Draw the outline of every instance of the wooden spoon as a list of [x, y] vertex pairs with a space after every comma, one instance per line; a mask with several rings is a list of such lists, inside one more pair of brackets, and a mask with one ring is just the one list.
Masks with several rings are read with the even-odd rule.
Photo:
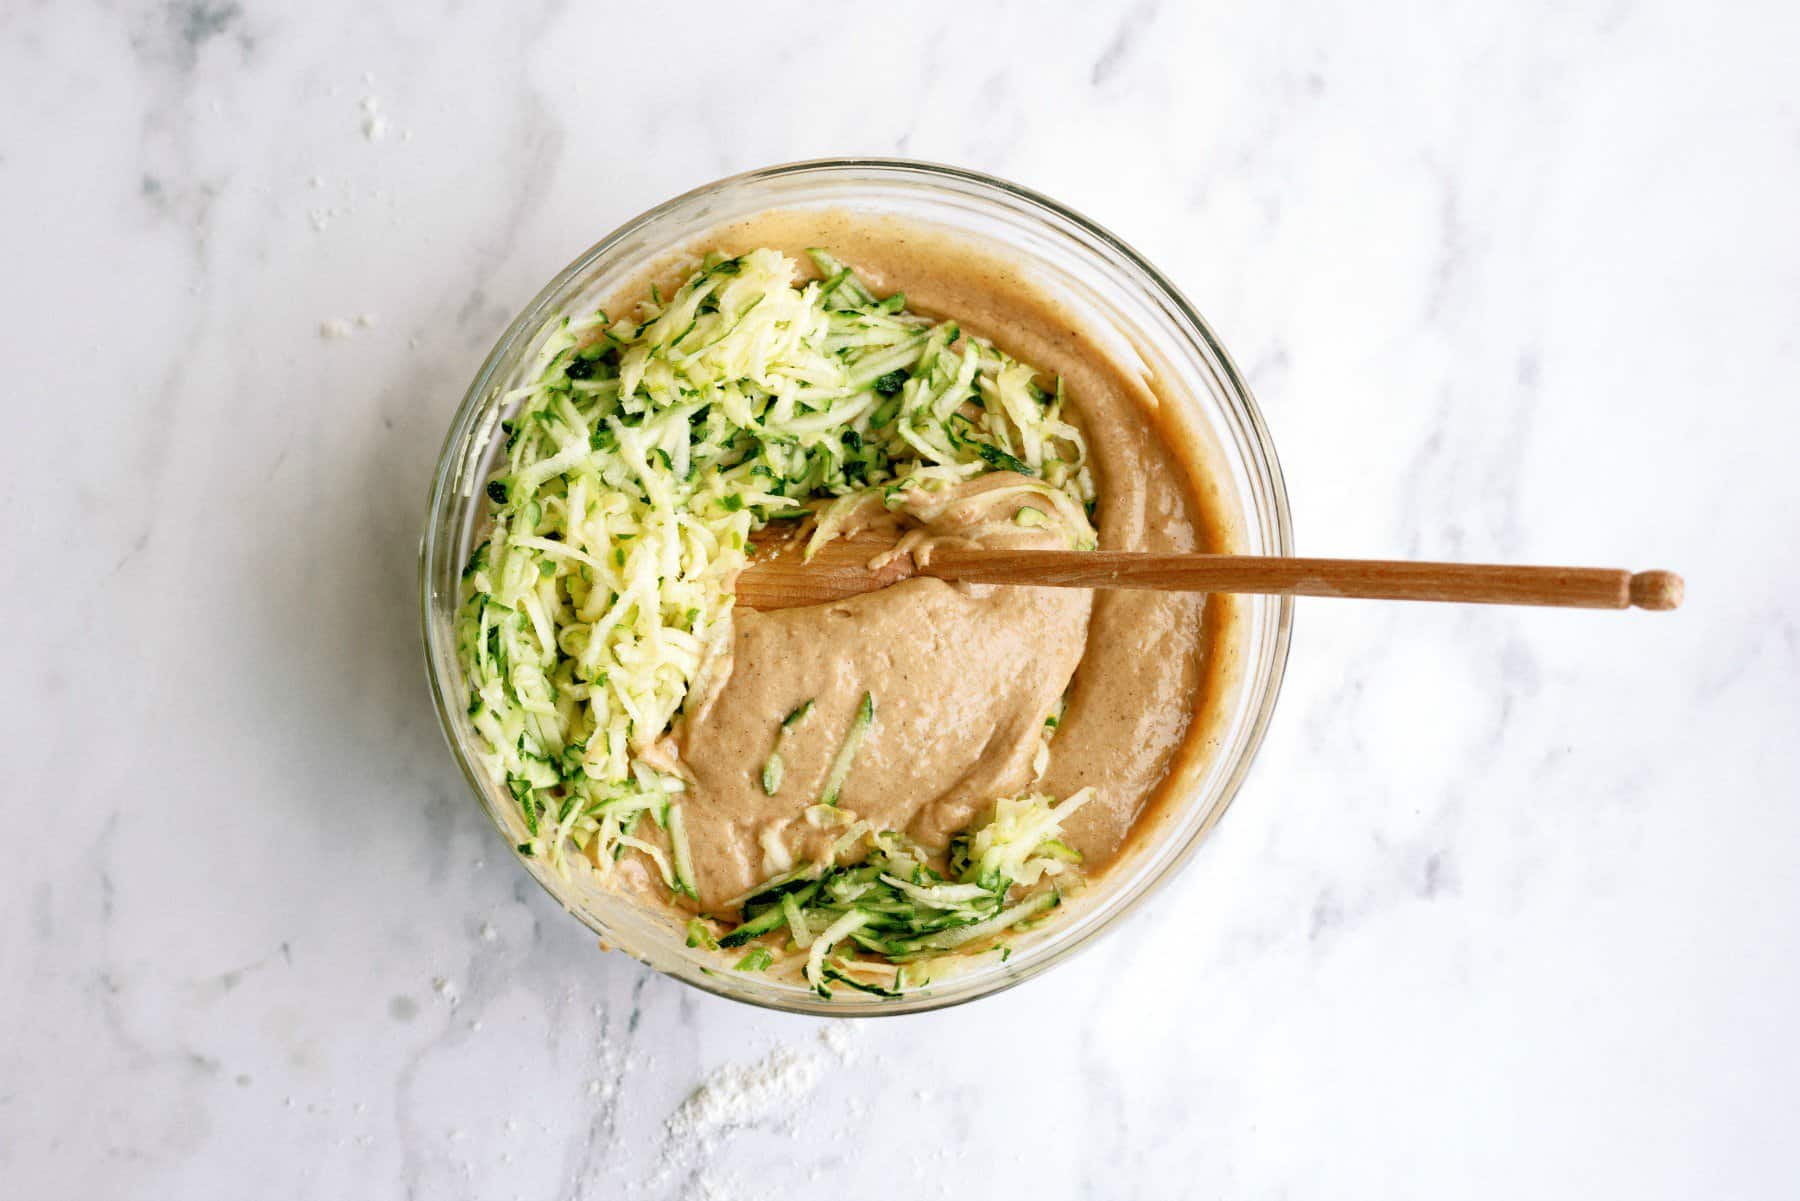
[[808, 563], [797, 540], [762, 547], [736, 581], [736, 602], [751, 609], [770, 610], [829, 602], [880, 589], [913, 575], [981, 584], [1269, 594], [1607, 609], [1673, 610], [1680, 605], [1685, 587], [1680, 576], [1666, 571], [1631, 572], [1617, 569], [1100, 551], [1006, 550], [936, 546], [923, 567], [903, 553], [876, 570], [868, 565], [893, 544], [862, 537], [827, 542]]

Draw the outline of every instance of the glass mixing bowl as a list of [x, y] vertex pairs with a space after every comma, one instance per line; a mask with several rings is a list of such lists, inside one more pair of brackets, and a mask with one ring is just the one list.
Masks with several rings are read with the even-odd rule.
[[[594, 307], [649, 265], [718, 226], [772, 209], [849, 209], [929, 223], [1013, 260], [1033, 283], [1074, 310], [1110, 345], [1142, 363], [1193, 442], [1204, 448], [1211, 502], [1226, 514], [1232, 553], [1292, 554], [1287, 499], [1273, 444], [1242, 378], [1207, 324], [1167, 279], [1116, 236], [1046, 197], [997, 179], [957, 168], [902, 160], [855, 159], [805, 162], [763, 169], [705, 185], [633, 219], [589, 249], [551, 280], [509, 325], [477, 374], [458, 409], [437, 463], [421, 550], [422, 622], [428, 674], [442, 728], [472, 791], [511, 847], [525, 840], [516, 805], [478, 768], [453, 630], [460, 574], [482, 526], [482, 487], [500, 448], [489, 435], [503, 415], [507, 391], [521, 381], [552, 318]], [[1019, 983], [1058, 963], [1139, 906], [1189, 857], [1240, 787], [1272, 713], [1290, 641], [1291, 600], [1241, 596], [1226, 644], [1213, 649], [1232, 665], [1226, 688], [1209, 705], [1201, 751], [1177, 766], [1151, 824], [1116, 863], [1043, 924], [1014, 940], [1011, 957], [972, 956], [960, 970], [892, 1000], [841, 989], [828, 1001], [796, 984], [730, 970], [730, 959], [685, 946], [681, 923], [577, 876], [561, 878], [535, 857], [519, 861], [555, 899], [613, 947], [695, 987], [726, 997], [788, 1011], [842, 1016], [915, 1012], [965, 1002]]]

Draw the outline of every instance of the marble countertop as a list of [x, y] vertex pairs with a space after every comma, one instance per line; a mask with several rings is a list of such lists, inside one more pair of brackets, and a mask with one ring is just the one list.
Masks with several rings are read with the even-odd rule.
[[[179, 0], [166, 4], [19, 3], [0, 13], [0, 299], [8, 329], [4, 476], [11, 674], [0, 717], [18, 774], [4, 795], [13, 848], [0, 883], [0, 1194], [22, 1197], [888, 1197], [1775, 1197], [1796, 1191], [1800, 988], [1800, 473], [1793, 468], [1800, 358], [1800, 107], [1793, 88], [1794, 5], [936, 5], [820, 9], [817, 5], [368, 5]], [[431, 462], [462, 388], [511, 314], [572, 255], [626, 217], [709, 178], [768, 163], [837, 153], [898, 154], [975, 166], [1054, 194], [1130, 239], [1195, 298], [1248, 374], [1283, 456], [1303, 553], [1666, 566], [1687, 574], [1690, 602], [1674, 617], [1301, 602], [1284, 699], [1235, 809], [1161, 900], [1062, 969], [976, 1006], [900, 1021], [827, 1025], [716, 1001], [605, 953], [518, 870], [470, 799], [435, 729], [416, 635], [416, 550]]]

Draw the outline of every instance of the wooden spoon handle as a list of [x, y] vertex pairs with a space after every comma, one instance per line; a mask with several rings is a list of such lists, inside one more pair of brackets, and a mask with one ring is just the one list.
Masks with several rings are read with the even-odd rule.
[[961, 549], [941, 546], [916, 573], [971, 583], [1299, 595], [1309, 596], [1615, 609], [1671, 610], [1680, 604], [1683, 588], [1680, 576], [1658, 570], [1635, 574], [1622, 569], [1548, 567], [1188, 554]]
[[[1616, 569], [1130, 552], [984, 549], [941, 544], [931, 549], [926, 566], [918, 567], [911, 556], [885, 554], [894, 544], [877, 536], [829, 541], [810, 562], [803, 557], [798, 540], [759, 545], [753, 562], [735, 580], [737, 602], [747, 608], [764, 610], [830, 602], [886, 587], [915, 574], [981, 584], [1264, 594], [1612, 609], [1672, 610], [1682, 602], [1683, 581], [1665, 570], [1637, 573]], [[877, 556], [888, 560], [879, 569], [868, 566]]]

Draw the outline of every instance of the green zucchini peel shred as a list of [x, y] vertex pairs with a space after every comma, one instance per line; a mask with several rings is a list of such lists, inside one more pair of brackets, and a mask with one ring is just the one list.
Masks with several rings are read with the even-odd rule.
[[851, 724], [830, 767], [824, 787], [819, 798], [819, 804], [834, 806], [838, 804], [842, 788], [848, 777], [859, 749], [875, 719], [875, 706], [872, 692], [864, 691]]

